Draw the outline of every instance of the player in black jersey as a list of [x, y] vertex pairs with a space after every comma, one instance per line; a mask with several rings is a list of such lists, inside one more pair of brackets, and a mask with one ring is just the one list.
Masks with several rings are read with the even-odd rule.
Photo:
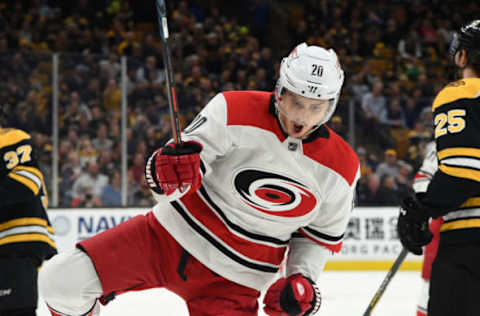
[[[43, 261], [56, 254], [56, 247], [53, 238], [53, 229], [50, 224], [46, 212], [48, 202], [47, 193], [43, 176], [38, 167], [30, 135], [24, 131], [2, 126], [4, 119], [0, 118], [0, 316], [34, 316], [37, 304], [37, 272]], [[4, 116], [6, 105], [0, 105], [0, 116]]]
[[480, 288], [480, 102], [480, 20], [475, 20], [461, 28], [454, 38], [450, 51], [459, 79], [451, 83], [438, 93], [433, 104], [433, 121], [435, 128], [435, 138], [437, 150], [438, 170], [434, 175], [425, 193], [408, 197], [403, 201], [398, 222], [398, 231], [401, 242], [407, 249], [416, 254], [422, 254], [422, 246], [430, 242], [432, 236], [428, 228], [428, 219], [443, 216], [444, 222], [441, 227], [440, 242], [437, 256], [433, 264], [430, 283], [428, 316], [455, 315], [477, 315], [480, 308], [480, 302], [477, 298]]

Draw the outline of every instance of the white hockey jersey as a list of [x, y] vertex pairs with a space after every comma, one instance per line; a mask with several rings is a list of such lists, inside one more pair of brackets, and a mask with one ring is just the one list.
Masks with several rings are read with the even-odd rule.
[[416, 193], [423, 193], [427, 191], [428, 185], [438, 168], [438, 163], [436, 147], [435, 142], [432, 141], [427, 144], [425, 148], [425, 156], [422, 165], [415, 175], [413, 183], [413, 188]]
[[315, 279], [319, 272], [314, 270], [315, 264], [325, 247], [334, 252], [340, 251], [344, 233], [352, 211], [355, 186], [359, 176], [359, 164], [357, 156], [348, 144], [326, 126], [319, 128], [303, 141], [288, 137], [283, 133], [274, 112], [272, 93], [253, 91], [223, 92], [215, 96], [184, 131], [183, 139], [199, 141], [203, 146], [201, 154], [203, 179], [202, 186], [197, 192], [172, 200], [172, 196], [156, 196], [158, 203], [154, 208], [154, 215], [165, 228], [187, 251], [212, 270], [226, 278], [242, 285], [261, 290], [273, 279], [290, 247], [287, 270], [301, 272]]

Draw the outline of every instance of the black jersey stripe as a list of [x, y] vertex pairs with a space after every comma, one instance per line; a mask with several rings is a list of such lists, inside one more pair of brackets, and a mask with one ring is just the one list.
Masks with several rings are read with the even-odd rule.
[[226, 224], [230, 228], [238, 233], [243, 235], [249, 238], [260, 241], [268, 242], [279, 245], [288, 245], [288, 239], [286, 241], [268, 236], [258, 234], [250, 232], [244, 229], [238, 225], [230, 221], [224, 213], [213, 201], [208, 194], [204, 186], [201, 186], [198, 192], [207, 202], [208, 206], [216, 212]]
[[304, 230], [318, 238], [330, 241], [335, 242], [342, 240], [344, 236], [344, 234], [343, 234], [339, 236], [332, 236], [316, 231], [309, 227], [303, 227]]
[[206, 168], [204, 163], [203, 160], [200, 160], [200, 168], [203, 175], [205, 175], [206, 171]]
[[291, 236], [293, 238], [306, 238], [305, 236], [298, 232], [294, 232]]
[[275, 273], [280, 269], [269, 266], [260, 264], [246, 260], [233, 252], [226, 247], [214, 238], [194, 221], [183, 207], [177, 202], [173, 201], [171, 204], [190, 226], [199, 234], [216, 248], [228, 257], [233, 260], [240, 264], [252, 269], [264, 272]]

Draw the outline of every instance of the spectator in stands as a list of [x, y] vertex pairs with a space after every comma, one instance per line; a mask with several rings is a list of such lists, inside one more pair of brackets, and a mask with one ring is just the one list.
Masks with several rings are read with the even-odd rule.
[[385, 161], [379, 164], [376, 170], [376, 174], [379, 179], [384, 179], [382, 178], [386, 175], [391, 176], [394, 178], [398, 176], [399, 172], [399, 162], [397, 157], [397, 153], [395, 149], [387, 149], [384, 153], [384, 155]]
[[64, 207], [71, 207], [74, 196], [73, 189], [74, 184], [78, 178], [82, 175], [83, 170], [78, 156], [75, 152], [70, 152], [67, 159], [62, 162], [60, 173], [59, 191], [60, 201], [59, 206]]
[[91, 115], [88, 106], [81, 102], [78, 91], [72, 91], [70, 94], [70, 98], [68, 99], [68, 103], [65, 107], [65, 111], [62, 118], [64, 122], [64, 127], [68, 127], [74, 125], [78, 125], [79, 122], [82, 115], [88, 119]]
[[121, 69], [121, 66], [118, 60], [118, 55], [115, 54], [115, 52], [111, 52], [106, 59], [102, 59], [99, 63], [100, 68], [100, 72], [102, 79], [110, 80], [111, 79], [115, 79], [119, 77]]
[[372, 173], [373, 172], [371, 166], [368, 164], [366, 150], [364, 147], [358, 147], [357, 150], [357, 154], [359, 158], [360, 164], [361, 177], [365, 177]]
[[87, 104], [92, 105], [100, 105], [102, 97], [100, 81], [98, 78], [91, 78], [89, 81], [86, 91], [82, 91], [82, 98]]
[[101, 198], [102, 206], [120, 206], [122, 201], [121, 182], [121, 176], [119, 171], [115, 171], [110, 178], [110, 183], [104, 187], [101, 194]]
[[137, 193], [140, 189], [140, 184], [136, 181], [132, 171], [130, 168], [127, 173], [127, 180], [128, 186], [127, 184], [128, 190], [127, 196], [128, 204], [131, 205], [135, 205], [136, 201], [135, 197]]
[[329, 127], [333, 130], [344, 139], [346, 138], [346, 133], [345, 128], [343, 124], [343, 121], [341, 117], [337, 115], [334, 115], [329, 122]]
[[365, 116], [370, 122], [374, 123], [379, 122], [382, 114], [386, 109], [386, 99], [383, 93], [383, 84], [381, 80], [377, 79], [373, 84], [372, 91], [363, 95], [362, 102], [361, 106], [365, 114]]
[[399, 172], [396, 178], [395, 177], [395, 182], [397, 186], [397, 194], [401, 202], [402, 199], [403, 201], [403, 198], [407, 197], [411, 190], [413, 181], [412, 182], [413, 173], [413, 169], [411, 165], [403, 161], [399, 161]]
[[99, 155], [97, 160], [100, 172], [101, 173], [106, 175], [110, 177], [115, 171], [119, 170], [118, 165], [119, 160], [115, 162], [112, 158], [112, 155], [113, 151], [111, 150], [103, 149], [99, 151]]
[[389, 100], [388, 105], [382, 113], [381, 112], [380, 121], [381, 123], [388, 126], [392, 128], [406, 128], [406, 121], [405, 114], [399, 99], [394, 98]]
[[416, 105], [415, 99], [412, 97], [407, 97], [406, 100], [404, 108], [406, 126], [411, 129], [412, 129], [418, 118], [420, 111]]
[[373, 206], [378, 204], [379, 198], [379, 193], [378, 193], [380, 185], [380, 181], [378, 177], [375, 173], [370, 173], [372, 174], [367, 175], [359, 180], [357, 187], [357, 205]]
[[80, 165], [85, 166], [90, 162], [96, 161], [98, 156], [98, 153], [93, 146], [91, 141], [88, 136], [83, 136], [80, 142], [80, 146], [78, 154], [80, 159]]
[[133, 164], [129, 169], [129, 170], [132, 174], [133, 178], [134, 179], [136, 183], [140, 184], [143, 178], [144, 178], [145, 160], [145, 156], [141, 153], [136, 153], [133, 160]]
[[101, 107], [101, 105], [89, 104], [91, 108], [91, 118], [89, 122], [89, 125], [93, 131], [97, 131], [100, 127], [100, 125], [104, 124], [105, 125], [107, 124], [107, 120], [103, 111]]
[[108, 183], [108, 177], [105, 175], [100, 173], [98, 165], [96, 161], [90, 161], [87, 166], [87, 172], [82, 174], [73, 184], [73, 198], [72, 205], [73, 207], [84, 206], [101, 206], [101, 202], [100, 197], [102, 192], [104, 188]]
[[142, 177], [139, 184], [138, 188], [135, 192], [133, 196], [133, 204], [136, 205], [148, 207], [155, 204], [155, 200], [153, 198], [150, 190], [148, 186], [144, 177]]
[[146, 59], [146, 65], [138, 68], [136, 75], [136, 82], [144, 82], [148, 81], [152, 83], [158, 84], [162, 84], [165, 80], [165, 70], [158, 68], [157, 64], [157, 60], [155, 56], [148, 56]]
[[382, 119], [386, 119], [387, 105], [387, 100], [383, 93], [383, 83], [381, 79], [377, 78], [373, 83], [372, 91], [367, 93], [362, 96], [361, 107], [364, 115], [363, 126], [367, 131], [377, 131], [374, 133], [368, 135], [372, 135], [372, 140], [376, 143], [381, 145], [381, 147], [391, 147], [395, 145]]
[[90, 124], [91, 120], [90, 122], [91, 115], [87, 115], [87, 113], [82, 113], [79, 117], [77, 127], [77, 131], [80, 136], [85, 138], [89, 138], [94, 137], [95, 133], [95, 131]]
[[97, 132], [97, 136], [92, 142], [92, 144], [96, 151], [99, 152], [105, 149], [106, 150], [111, 150], [113, 145], [113, 141], [107, 137], [107, 128], [106, 124], [103, 123], [99, 125]]
[[381, 178], [380, 185], [375, 198], [375, 205], [400, 205], [400, 199], [398, 191], [398, 187], [395, 181], [395, 177], [388, 174], [383, 174], [385, 175]]
[[107, 86], [104, 92], [103, 93], [103, 104], [106, 110], [114, 112], [118, 112], [120, 111], [122, 92], [120, 88], [118, 87], [115, 79], [109, 79], [108, 82]]
[[412, 28], [409, 32], [406, 37], [401, 39], [398, 44], [398, 52], [400, 57], [407, 60], [411, 61], [415, 61], [423, 56], [423, 50], [422, 46], [421, 41], [417, 32]]

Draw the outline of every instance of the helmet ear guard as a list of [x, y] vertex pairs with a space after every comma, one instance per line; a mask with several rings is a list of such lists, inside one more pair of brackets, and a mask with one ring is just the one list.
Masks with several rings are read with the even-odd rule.
[[318, 46], [309, 46], [305, 43], [301, 43], [295, 47], [287, 57], [282, 59], [280, 67], [280, 75], [275, 87], [275, 97], [277, 104], [285, 89], [297, 95], [308, 98], [320, 100], [328, 100], [330, 104], [327, 112], [324, 118], [318, 125], [319, 126], [328, 121], [333, 114], [337, 105], [344, 79], [344, 73], [339, 63], [338, 58], [333, 49], [327, 50]]

